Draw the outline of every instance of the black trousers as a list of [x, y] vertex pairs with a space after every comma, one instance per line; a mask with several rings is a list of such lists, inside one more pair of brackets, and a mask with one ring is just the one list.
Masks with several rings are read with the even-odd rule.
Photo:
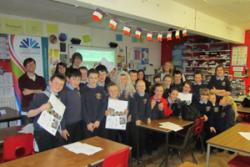
[[106, 137], [111, 140], [121, 143], [126, 144], [128, 144], [128, 138], [127, 131], [125, 130], [118, 130], [106, 129], [107, 133], [106, 132], [107, 136]]
[[66, 129], [68, 130], [70, 136], [69, 136], [67, 141], [64, 142], [67, 144], [72, 143], [82, 140], [84, 137], [83, 122], [81, 121], [68, 125], [66, 125]]
[[60, 134], [59, 133], [58, 131], [55, 136], [52, 135], [48, 132], [44, 130], [38, 130], [36, 131], [35, 129], [34, 134], [34, 136], [38, 146], [39, 150], [39, 152], [40, 152], [57, 147], [58, 147], [62, 145], [63, 145], [63, 140]]

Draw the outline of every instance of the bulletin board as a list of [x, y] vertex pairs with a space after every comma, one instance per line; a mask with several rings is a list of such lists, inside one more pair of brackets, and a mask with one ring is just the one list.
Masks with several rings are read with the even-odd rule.
[[248, 50], [247, 46], [235, 46], [237, 47], [232, 47], [232, 61], [231, 65], [234, 66], [246, 66], [247, 60], [247, 48]]

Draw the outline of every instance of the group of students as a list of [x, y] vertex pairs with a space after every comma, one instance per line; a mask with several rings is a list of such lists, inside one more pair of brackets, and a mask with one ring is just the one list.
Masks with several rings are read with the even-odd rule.
[[[136, 156], [138, 136], [140, 135], [141, 153], [147, 141], [154, 141], [154, 135], [150, 135], [136, 126], [144, 122], [150, 124], [152, 119], [159, 119], [174, 116], [193, 121], [198, 118], [204, 120], [204, 133], [207, 139], [221, 132], [233, 125], [235, 120], [235, 106], [230, 95], [231, 88], [229, 79], [224, 75], [224, 70], [223, 66], [218, 66], [208, 85], [205, 85], [202, 80], [202, 72], [196, 72], [194, 78], [194, 83], [185, 80], [184, 75], [179, 71], [174, 71], [172, 63], [166, 62], [163, 66], [161, 73], [157, 74], [152, 84], [145, 79], [145, 75], [143, 70], [117, 71], [108, 72], [106, 67], [101, 64], [94, 68], [79, 67], [82, 62], [82, 57], [79, 53], [75, 53], [72, 58], [72, 64], [69, 68], [63, 63], [58, 64], [55, 72], [50, 79], [46, 88], [40, 88], [34, 95], [27, 108], [27, 116], [33, 120], [34, 128], [34, 136], [38, 145], [39, 151], [42, 151], [65, 144], [71, 143], [89, 137], [97, 135], [108, 138], [112, 140], [133, 146], [133, 156]], [[42, 111], [49, 109], [51, 107], [48, 101], [50, 94], [56, 95], [66, 107], [60, 127], [56, 135], [52, 135], [38, 125], [37, 121]], [[126, 130], [117, 130], [105, 129], [106, 116], [112, 113], [108, 108], [108, 98], [128, 101], [128, 109], [123, 112], [127, 115], [127, 125]], [[192, 93], [192, 101], [182, 101], [177, 98], [180, 92], [189, 94]], [[35, 61], [30, 61], [24, 65], [31, 63], [35, 64]], [[21, 87], [23, 94], [25, 89]]]

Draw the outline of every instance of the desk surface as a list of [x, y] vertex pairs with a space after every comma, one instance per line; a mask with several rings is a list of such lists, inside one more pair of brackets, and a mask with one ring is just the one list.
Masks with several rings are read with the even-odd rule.
[[0, 107], [0, 110], [6, 110], [6, 114], [2, 115], [0, 115], [0, 122], [6, 122], [14, 120], [21, 119], [21, 117], [17, 110], [11, 109], [13, 108], [5, 107]]
[[237, 112], [241, 113], [245, 113], [250, 114], [250, 107], [244, 107], [240, 105], [240, 106], [237, 107]]
[[158, 127], [160, 126], [160, 123], [167, 122], [169, 122], [174, 123], [183, 127], [190, 125], [194, 122], [190, 121], [187, 121], [176, 117], [170, 117], [168, 118], [156, 120], [152, 120], [151, 123], [152, 124], [148, 124], [144, 122], [140, 125], [137, 126], [141, 127], [157, 131], [165, 133], [172, 131], [170, 130]]
[[13, 127], [12, 127], [0, 129], [0, 143], [3, 143], [3, 140], [7, 137], [12, 136], [18, 134], [18, 130], [19, 132], [22, 128], [22, 126], [15, 126]]
[[207, 143], [225, 148], [233, 149], [233, 150], [250, 154], [250, 141], [241, 136], [238, 132], [250, 132], [250, 124], [239, 123], [234, 126], [218, 135], [208, 140]]
[[32, 167], [34, 166], [39, 167], [73, 167], [71, 166], [78, 167], [82, 167], [86, 166], [90, 164], [94, 164], [100, 162], [101, 162], [109, 155], [124, 148], [128, 147], [128, 146], [106, 139], [99, 137], [91, 137], [93, 138], [89, 138], [82, 141], [81, 142], [89, 144], [100, 147], [102, 147], [103, 150], [93, 155], [89, 156], [82, 154], [76, 154], [65, 149], [66, 148], [60, 147], [39, 153], [29, 156], [15, 160], [0, 164], [0, 167], [15, 167], [19, 166]]

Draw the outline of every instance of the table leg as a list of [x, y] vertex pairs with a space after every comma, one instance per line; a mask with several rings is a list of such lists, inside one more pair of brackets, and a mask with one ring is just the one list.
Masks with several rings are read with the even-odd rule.
[[162, 166], [165, 162], [165, 167], [169, 166], [168, 165], [168, 151], [169, 139], [168, 141], [169, 135], [168, 137], [169, 133], [166, 133], [165, 146], [165, 156], [163, 160], [160, 164], [159, 166]]
[[139, 127], [136, 127], [135, 131], [136, 129], [136, 147], [137, 151], [136, 149], [137, 153], [136, 151], [137, 157], [137, 163], [139, 163], [139, 155], [140, 157], [139, 153], [140, 154], [139, 150], [140, 152], [139, 148], [140, 150], [140, 142], [139, 144], [140, 138], [140, 133], [139, 135], [140, 131], [139, 133]]
[[211, 148], [210, 144], [207, 144], [207, 149], [206, 162], [206, 167], [209, 167], [209, 163], [210, 153], [210, 146]]

